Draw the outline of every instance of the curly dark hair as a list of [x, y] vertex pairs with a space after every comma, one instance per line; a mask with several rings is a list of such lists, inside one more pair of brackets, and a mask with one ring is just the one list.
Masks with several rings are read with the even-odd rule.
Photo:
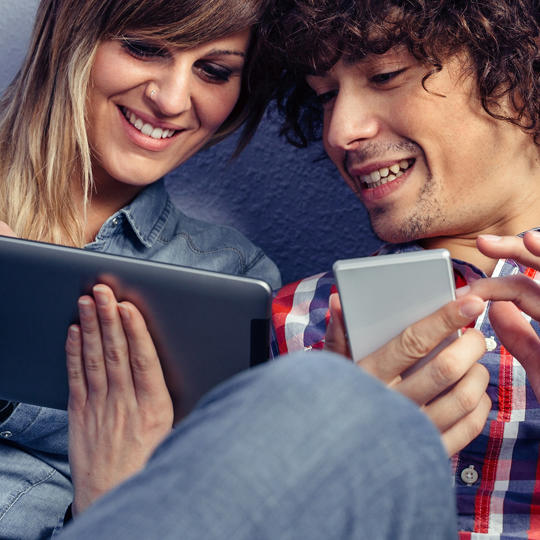
[[[371, 54], [382, 54], [397, 45], [405, 46], [419, 60], [431, 67], [423, 82], [432, 74], [440, 70], [445, 59], [459, 51], [467, 51], [471, 60], [471, 70], [475, 73], [479, 94], [483, 107], [492, 117], [510, 122], [531, 133], [536, 143], [540, 145], [540, 109], [539, 88], [540, 54], [539, 0], [276, 0], [271, 11], [267, 13], [265, 39], [276, 61], [284, 63], [277, 92], [278, 105], [285, 118], [281, 131], [293, 145], [302, 147], [319, 138], [322, 119], [321, 112], [312, 92], [305, 82], [305, 75], [325, 72], [341, 57], [353, 62]], [[510, 116], [501, 115], [498, 104], [503, 96], [508, 99], [515, 113]]]

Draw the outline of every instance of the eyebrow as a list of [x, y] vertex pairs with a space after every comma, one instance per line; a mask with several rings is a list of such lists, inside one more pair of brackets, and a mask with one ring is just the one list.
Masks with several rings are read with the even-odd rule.
[[227, 55], [232, 55], [239, 56], [243, 58], [245, 58], [246, 54], [244, 52], [231, 50], [223, 49], [214, 49], [210, 51], [209, 51], [208, 55], [210, 56]]

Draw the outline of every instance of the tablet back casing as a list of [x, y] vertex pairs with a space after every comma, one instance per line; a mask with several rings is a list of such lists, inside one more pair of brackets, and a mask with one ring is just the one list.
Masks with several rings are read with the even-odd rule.
[[99, 282], [111, 286], [119, 300], [132, 301], [144, 315], [158, 351], [178, 419], [186, 414], [204, 393], [223, 380], [268, 358], [269, 324], [271, 309], [271, 289], [265, 281], [184, 267], [11, 238], [0, 237], [0, 352], [0, 398], [62, 409], [67, 407], [68, 390], [64, 349], [68, 326], [78, 320], [77, 299], [82, 294], [89, 294], [93, 285]]

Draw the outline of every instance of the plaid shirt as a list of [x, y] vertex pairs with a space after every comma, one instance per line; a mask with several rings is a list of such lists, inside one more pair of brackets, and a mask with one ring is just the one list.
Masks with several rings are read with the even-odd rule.
[[[485, 335], [487, 351], [481, 361], [488, 368], [490, 375], [488, 392], [493, 404], [488, 420], [481, 434], [452, 459], [459, 517], [460, 540], [527, 538], [540, 540], [540, 406], [527, 382], [523, 368], [502, 346], [490, 324], [488, 316], [489, 306], [474, 326]], [[319, 274], [285, 286], [276, 295], [273, 306], [274, 337], [271, 350], [274, 356], [289, 352], [322, 348], [328, 319], [328, 300], [331, 292], [337, 291], [332, 272]], [[486, 275], [473, 266], [461, 261], [453, 260], [457, 288]], [[540, 282], [540, 272], [523, 267], [512, 260], [499, 260], [492, 277], [508, 275], [521, 272]], [[421, 249], [416, 243], [383, 246], [377, 254], [397, 253]], [[540, 326], [533, 320], [535, 331], [540, 335]]]

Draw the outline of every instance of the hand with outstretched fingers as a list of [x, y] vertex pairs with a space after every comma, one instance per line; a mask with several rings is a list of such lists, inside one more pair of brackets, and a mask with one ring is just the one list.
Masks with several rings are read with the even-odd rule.
[[173, 419], [173, 407], [164, 379], [158, 356], [142, 315], [134, 305], [127, 302], [118, 303], [111, 289], [105, 285], [99, 284], [93, 287], [93, 296], [82, 296], [78, 303], [80, 324], [70, 326], [66, 343], [67, 369], [70, 393], [68, 406], [69, 424], [69, 456], [74, 487], [73, 514], [81, 512], [95, 500], [141, 469], [156, 447], [171, 430]]
[[[470, 286], [470, 292], [492, 302], [489, 314], [491, 324], [505, 348], [522, 364], [537, 398], [540, 399], [540, 336], [528, 319], [536, 322], [540, 321], [540, 274], [534, 279], [524, 274], [520, 273], [515, 275], [477, 280]], [[511, 236], [498, 237], [489, 235], [479, 236], [476, 243], [483, 254], [493, 258], [510, 258], [518, 263], [534, 270], [540, 271], [540, 232], [532, 231], [525, 234], [523, 238]]]

